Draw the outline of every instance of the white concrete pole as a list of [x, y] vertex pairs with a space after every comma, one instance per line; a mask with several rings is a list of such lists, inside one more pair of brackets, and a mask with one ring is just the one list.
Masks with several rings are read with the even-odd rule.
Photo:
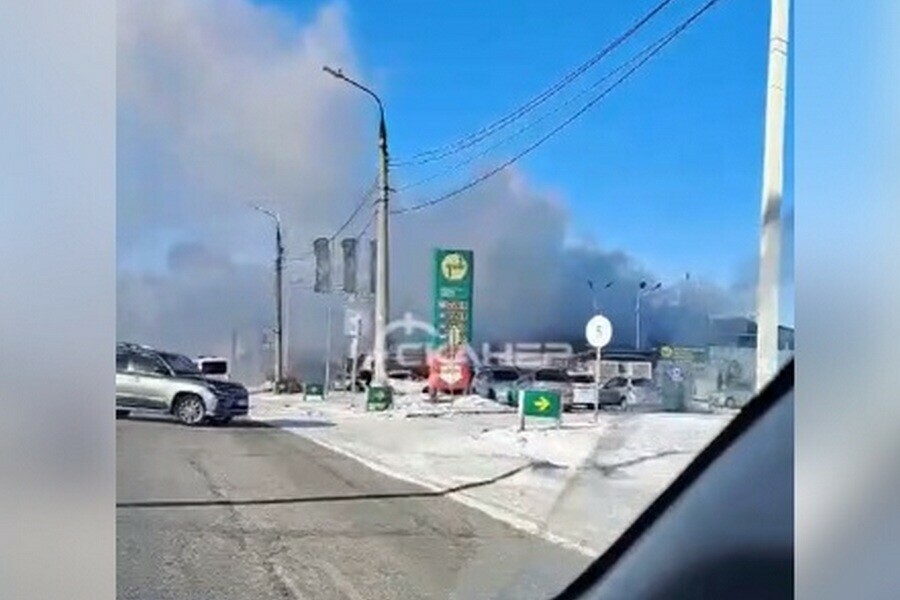
[[760, 389], [775, 376], [778, 364], [779, 284], [781, 233], [781, 206], [783, 191], [784, 149], [788, 48], [789, 12], [789, 0], [771, 0], [769, 52], [761, 213], [761, 228], [756, 320], [757, 326], [756, 346], [756, 388]]

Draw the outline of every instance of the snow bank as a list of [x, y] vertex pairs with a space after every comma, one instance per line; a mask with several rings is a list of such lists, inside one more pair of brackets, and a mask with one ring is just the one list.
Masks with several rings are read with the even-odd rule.
[[327, 400], [302, 400], [302, 396], [254, 396], [251, 409], [251, 418], [268, 422], [353, 457], [382, 472], [438, 490], [491, 478], [525, 465], [524, 471], [492, 484], [452, 494], [454, 498], [526, 530], [592, 554], [603, 551], [721, 429], [731, 416], [718, 414], [602, 413], [597, 424], [590, 413], [566, 413], [559, 429], [553, 421], [530, 419], [525, 431], [519, 432], [516, 410], [476, 396], [465, 396], [434, 404], [421, 394], [398, 395], [393, 410], [366, 413], [363, 394], [332, 393]]

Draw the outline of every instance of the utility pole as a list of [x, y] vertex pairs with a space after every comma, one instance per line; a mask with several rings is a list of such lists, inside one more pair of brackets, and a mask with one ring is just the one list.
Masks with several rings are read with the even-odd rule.
[[326, 354], [325, 363], [324, 382], [323, 397], [327, 394], [330, 387], [330, 362], [332, 353], [331, 350], [332, 324], [332, 308], [330, 303], [326, 305], [326, 330], [325, 353]]
[[336, 70], [324, 65], [323, 70], [334, 77], [347, 83], [366, 93], [377, 102], [379, 113], [379, 175], [380, 197], [376, 205], [376, 271], [373, 364], [373, 385], [383, 386], [387, 383], [386, 362], [387, 353], [386, 344], [386, 334], [389, 311], [389, 271], [388, 232], [389, 201], [388, 148], [385, 114], [382, 101], [372, 90], [343, 74], [341, 70]]
[[778, 362], [779, 304], [779, 284], [781, 233], [781, 204], [783, 192], [783, 165], [786, 99], [789, 16], [789, 0], [771, 0], [769, 51], [761, 212], [761, 228], [756, 320], [757, 327], [756, 344], [756, 389], [761, 389], [775, 374]]
[[237, 352], [238, 338], [237, 329], [233, 327], [232, 332], [230, 350], [230, 357], [229, 372], [233, 374], [236, 368], [237, 358]]
[[376, 238], [377, 242], [376, 271], [377, 280], [375, 304], [375, 339], [373, 356], [375, 360], [373, 378], [377, 386], [387, 384], [386, 361], [387, 357], [386, 338], [387, 324], [389, 312], [389, 287], [388, 212], [389, 194], [387, 134], [383, 108], [381, 109], [379, 131], [380, 179], [381, 195], [376, 214], [377, 225]]
[[283, 356], [283, 281], [284, 249], [282, 241], [282, 229], [279, 214], [259, 206], [253, 204], [253, 208], [272, 218], [275, 223], [276, 229], [275, 287], [275, 303], [276, 323], [274, 332], [275, 336], [275, 392], [278, 393], [280, 385], [283, 379], [283, 369], [284, 365]]

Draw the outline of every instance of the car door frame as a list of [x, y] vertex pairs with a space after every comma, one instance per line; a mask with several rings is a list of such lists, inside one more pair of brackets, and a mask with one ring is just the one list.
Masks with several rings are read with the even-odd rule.
[[[138, 399], [136, 391], [136, 376], [130, 371], [132, 352], [127, 350], [123, 351], [117, 351], [116, 372], [116, 406], [127, 408], [138, 408]], [[120, 368], [119, 359], [120, 354], [125, 357], [124, 366]]]
[[[167, 410], [169, 406], [165, 393], [161, 391], [165, 386], [160, 384], [171, 377], [171, 370], [161, 358], [150, 355], [142, 355], [138, 353], [130, 353], [128, 365], [128, 375], [132, 376], [132, 381], [135, 391], [132, 399], [134, 408], [153, 410]], [[134, 361], [136, 357], [151, 358], [167, 370], [167, 374], [146, 371], [135, 368]], [[152, 385], [156, 382], [161, 385]]]

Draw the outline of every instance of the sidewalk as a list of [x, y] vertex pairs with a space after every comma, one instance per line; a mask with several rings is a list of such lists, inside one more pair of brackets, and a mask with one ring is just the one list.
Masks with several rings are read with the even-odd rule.
[[445, 403], [432, 403], [414, 394], [397, 396], [395, 408], [384, 412], [366, 412], [363, 394], [333, 393], [327, 401], [291, 396], [254, 395], [251, 400], [251, 417], [303, 436], [360, 461], [374, 469], [436, 490], [493, 478], [517, 469], [524, 470], [490, 485], [453, 493], [451, 497], [522, 529], [593, 555], [603, 550], [729, 421], [728, 414], [602, 413], [598, 424], [589, 413], [565, 413], [561, 429], [553, 421], [529, 420], [526, 431], [518, 432], [516, 410], [470, 395]]

